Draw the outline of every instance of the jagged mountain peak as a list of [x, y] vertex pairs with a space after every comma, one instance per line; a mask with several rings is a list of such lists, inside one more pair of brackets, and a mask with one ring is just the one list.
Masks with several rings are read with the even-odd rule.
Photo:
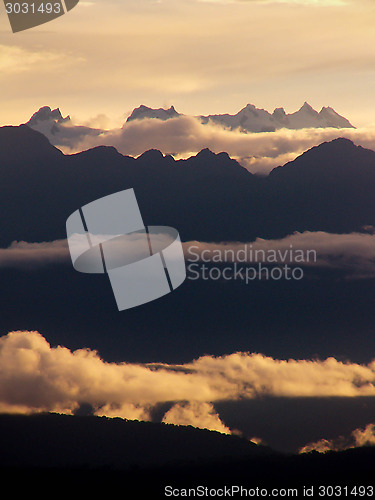
[[196, 157], [203, 158], [207, 158], [216, 156], [216, 154], [208, 148], [203, 148], [196, 156]]
[[316, 112], [316, 111], [306, 100], [300, 109], [300, 111], [302, 110], [307, 111], [311, 111]]
[[161, 120], [168, 120], [168, 119], [180, 116], [173, 105], [169, 109], [160, 108], [156, 109], [148, 107], [142, 104], [137, 108], [134, 109], [129, 117], [127, 118], [127, 122], [135, 120], [143, 119], [148, 118], [153, 118]]
[[150, 149], [141, 154], [137, 159], [146, 160], [150, 162], [162, 160], [164, 157], [163, 153], [159, 150], [155, 149]]
[[277, 107], [279, 108], [275, 108], [273, 112], [273, 115], [286, 115], [285, 109], [282, 107]]
[[269, 175], [270, 179], [278, 180], [283, 179], [292, 184], [301, 182], [306, 185], [312, 181], [318, 181], [322, 183], [327, 178], [334, 179], [336, 183], [345, 182], [348, 177], [352, 178], [351, 182], [355, 182], [356, 175], [360, 175], [364, 177], [370, 175], [372, 178], [375, 174], [375, 152], [357, 145], [350, 140], [344, 137], [340, 137], [323, 143], [308, 150], [294, 160], [282, 166], [273, 169]]
[[64, 118], [59, 108], [53, 109], [48, 106], [42, 106], [37, 112], [33, 114], [29, 121], [26, 124], [30, 126], [34, 126], [40, 124], [41, 122], [52, 121], [56, 123], [64, 123], [70, 121], [70, 115]]
[[337, 128], [354, 128], [352, 124], [345, 118], [340, 115], [332, 108], [323, 108], [319, 114], [306, 100], [299, 110], [291, 114], [287, 114], [284, 108], [280, 107], [275, 109], [271, 115], [267, 110], [258, 108], [254, 105], [249, 103], [237, 113], [233, 115], [228, 114], [201, 116], [200, 119], [203, 124], [211, 122], [220, 124], [227, 128], [234, 130], [238, 129], [245, 132], [251, 132], [255, 133], [262, 132], [272, 132], [284, 128], [292, 129], [313, 128], [326, 128], [330, 127]]

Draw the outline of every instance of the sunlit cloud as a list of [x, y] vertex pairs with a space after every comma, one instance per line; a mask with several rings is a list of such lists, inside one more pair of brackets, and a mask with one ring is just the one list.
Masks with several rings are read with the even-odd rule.
[[366, 446], [375, 446], [375, 424], [368, 424], [364, 429], [362, 428], [355, 429], [349, 436], [341, 436], [335, 439], [327, 440], [329, 439], [322, 439], [318, 441], [310, 443], [303, 447], [298, 451], [301, 453], [308, 453], [314, 451], [321, 453], [325, 453], [329, 451], [341, 451], [354, 448]]
[[200, 428], [203, 428], [216, 431], [225, 434], [231, 434], [231, 430], [222, 423], [214, 407], [211, 403], [193, 401], [191, 402], [184, 402], [175, 404], [165, 415], [163, 419], [163, 423], [170, 423], [176, 425], [189, 425]]
[[61, 346], [52, 347], [39, 332], [25, 332], [19, 331], [10, 333], [0, 338], [0, 412], [27, 413], [50, 411], [72, 414], [83, 404], [90, 404], [95, 414], [134, 419], [151, 420], [151, 408], [161, 403], [171, 403], [171, 408], [164, 417], [164, 422], [208, 428], [228, 433], [229, 429], [221, 421], [215, 410], [215, 402], [231, 401], [264, 397], [342, 397], [375, 396], [375, 361], [365, 364], [338, 361], [334, 357], [323, 360], [278, 360], [261, 354], [240, 352], [220, 357], [204, 356], [189, 363], [177, 365], [161, 364], [108, 363], [102, 360], [96, 351], [85, 349], [73, 351]]
[[194, 241], [183, 243], [186, 260], [193, 262], [226, 262], [230, 263], [237, 262], [243, 263], [260, 262], [298, 265], [324, 268], [339, 269], [347, 271], [351, 277], [364, 277], [369, 278], [375, 276], [375, 236], [373, 227], [366, 227], [367, 233], [334, 234], [321, 231], [315, 232], [308, 231], [301, 233], [297, 232], [279, 240], [267, 240], [260, 238], [248, 243], [229, 242], [223, 243], [211, 243]]
[[30, 243], [21, 241], [19, 242], [14, 242], [7, 248], [0, 249], [0, 268], [35, 268], [67, 262], [70, 260], [68, 244], [66, 240], [57, 240], [52, 242]]
[[211, 123], [203, 125], [198, 119], [186, 115], [164, 121], [155, 119], [134, 120], [126, 123], [122, 128], [109, 130], [97, 135], [88, 135], [82, 138], [82, 132], [78, 133], [75, 141], [73, 128], [66, 126], [67, 133], [62, 127], [61, 138], [55, 137], [55, 144], [66, 153], [77, 152], [101, 145], [114, 146], [124, 155], [137, 156], [150, 149], [159, 149], [162, 153], [172, 155], [177, 158], [185, 158], [197, 153], [203, 149], [208, 148], [215, 153], [226, 152], [233, 158], [237, 160], [252, 173], [267, 174], [274, 168], [293, 160], [307, 150], [324, 142], [343, 137], [350, 139], [358, 145], [375, 150], [375, 128], [344, 129], [328, 128], [312, 128], [296, 130], [283, 129], [273, 132], [251, 133], [244, 133], [238, 130], [233, 131], [225, 128], [220, 125]]
[[[364, 233], [334, 234], [321, 231], [315, 232], [306, 231], [301, 233], [297, 232], [280, 239], [268, 240], [260, 238], [247, 243], [232, 242], [210, 243], [199, 241], [182, 242], [187, 263], [200, 261], [213, 263], [218, 262], [263, 262], [271, 255], [274, 263], [280, 263], [297, 264], [293, 260], [296, 256], [300, 256], [298, 265], [345, 270], [353, 277], [365, 277], [369, 278], [375, 276], [375, 227], [364, 227]], [[70, 264], [71, 260], [66, 239], [49, 242], [36, 243], [20, 242], [13, 242], [8, 248], [0, 249], [0, 268], [13, 268], [22, 269], [37, 268], [61, 264]], [[137, 247], [139, 240], [130, 237], [125, 241], [121, 239], [115, 249], [119, 256], [123, 253], [125, 243], [127, 255], [138, 255], [143, 246]], [[158, 239], [168, 245], [170, 236], [159, 234]], [[76, 243], [80, 245], [80, 238]]]

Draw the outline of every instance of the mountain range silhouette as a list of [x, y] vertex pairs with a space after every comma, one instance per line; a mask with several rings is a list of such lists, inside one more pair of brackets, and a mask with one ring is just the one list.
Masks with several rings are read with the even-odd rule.
[[3, 216], [3, 225], [0, 238], [3, 247], [15, 240], [37, 242], [65, 238], [65, 220], [77, 208], [93, 200], [123, 189], [134, 187], [145, 218], [150, 225], [162, 221], [166, 225], [178, 227], [183, 240], [218, 241], [253, 241], [256, 237], [269, 238], [280, 238], [296, 231], [326, 231], [339, 233], [361, 231], [363, 227], [375, 224], [375, 152], [362, 148], [343, 138], [315, 147], [288, 164], [273, 170], [267, 178], [253, 175], [225, 153], [215, 154], [207, 149], [188, 159], [175, 161], [172, 156], [164, 156], [157, 150], [147, 151], [136, 159], [122, 155], [111, 147], [99, 147], [73, 155], [64, 155], [41, 134], [24, 125], [19, 127], [4, 127], [0, 129], [0, 148], [2, 155], [0, 206]]
[[[225, 241], [250, 242], [257, 238], [281, 238], [297, 231], [325, 231], [344, 234], [356, 231], [366, 233], [375, 225], [375, 152], [356, 146], [348, 139], [338, 139], [314, 148], [282, 167], [274, 169], [268, 177], [254, 176], [225, 153], [215, 154], [207, 149], [188, 159], [178, 161], [155, 150], [148, 151], [136, 159], [124, 156], [111, 147], [99, 147], [73, 155], [64, 155], [41, 134], [25, 126], [0, 128], [0, 208], [2, 216], [1, 247], [6, 249], [13, 241], [49, 242], [66, 238], [65, 225], [67, 217], [81, 206], [103, 196], [133, 187], [147, 225], [165, 225], [178, 228], [182, 241], [220, 242]], [[368, 361], [375, 346], [372, 311], [375, 294], [372, 279], [346, 279], [346, 271], [328, 267], [308, 271], [306, 279], [299, 282], [253, 282], [251, 286], [238, 282], [187, 281], [170, 296], [122, 315], [114, 310], [111, 291], [99, 276], [76, 274], [67, 258], [65, 263], [41, 266], [37, 270], [2, 268], [2, 286], [0, 290], [0, 331], [4, 334], [13, 330], [39, 330], [52, 344], [61, 343], [72, 349], [88, 346], [98, 350], [107, 360], [143, 362], [185, 362], [207, 353], [220, 355], [237, 350], [259, 352], [276, 357], [338, 356], [360, 362]], [[359, 330], [362, 341], [357, 342]]]

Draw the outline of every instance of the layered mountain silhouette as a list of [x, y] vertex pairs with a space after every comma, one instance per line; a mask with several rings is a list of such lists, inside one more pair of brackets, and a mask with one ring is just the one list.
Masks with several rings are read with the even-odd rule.
[[[68, 216], [84, 204], [123, 189], [134, 188], [146, 225], [168, 225], [178, 228], [183, 241], [197, 240], [208, 242], [239, 241], [250, 242], [257, 238], [280, 238], [296, 231], [323, 231], [347, 233], [375, 225], [375, 152], [361, 147], [344, 138], [321, 144], [264, 177], [253, 175], [225, 153], [215, 154], [207, 149], [188, 159], [178, 161], [155, 150], [148, 151], [137, 158], [124, 156], [112, 147], [100, 147], [72, 155], [65, 155], [48, 141], [45, 135], [26, 125], [0, 128], [0, 205], [1, 217], [0, 248], [6, 248], [14, 241], [41, 242], [65, 238], [65, 223]], [[373, 314], [375, 299], [374, 279], [348, 280], [337, 272], [328, 270], [308, 276], [301, 282], [255, 282], [248, 286], [240, 282], [188, 281], [174, 293], [160, 300], [120, 314], [115, 307], [109, 284], [99, 275], [81, 275], [68, 262], [37, 268], [0, 268], [0, 336], [12, 330], [39, 330], [53, 346], [97, 349], [104, 359], [112, 361], [180, 363], [195, 359], [206, 352], [214, 356], [238, 351], [259, 352], [282, 359], [304, 359], [329, 356], [361, 362], [371, 356], [375, 348]], [[121, 485], [147, 488], [150, 498], [163, 498], [163, 488], [173, 480], [176, 485], [191, 486], [203, 483], [217, 488], [219, 478], [237, 485], [248, 479], [248, 486], [285, 486], [338, 483], [344, 478], [348, 484], [369, 484], [373, 476], [374, 450], [366, 448], [322, 455], [287, 456], [254, 446], [243, 439], [195, 429], [77, 415], [73, 417], [46, 415], [32, 417], [0, 416], [0, 478], [13, 481], [25, 476], [32, 479], [49, 477], [66, 486], [68, 477], [96, 490], [101, 479], [105, 492], [116, 479]], [[62, 127], [69, 120], [56, 110], [46, 109], [32, 120], [34, 126], [48, 121]], [[280, 407], [264, 398], [260, 403], [272, 409], [267, 425], [280, 432]], [[237, 407], [235, 425], [246, 417], [246, 411]], [[289, 411], [301, 415], [301, 404], [298, 400]], [[254, 399], [250, 407], [255, 420], [259, 414]], [[324, 401], [324, 415], [336, 424]], [[222, 402], [222, 412], [229, 411], [229, 402]]]
[[[249, 104], [236, 114], [219, 114], [195, 117], [203, 124], [214, 123], [231, 130], [238, 130], [245, 133], [272, 132], [284, 128], [291, 129], [314, 128], [334, 128], [338, 129], [355, 128], [348, 120], [340, 115], [332, 107], [323, 107], [319, 113], [306, 102], [296, 113], [287, 114], [283, 108], [276, 108], [272, 114], [263, 109], [256, 108], [253, 104]], [[73, 124], [69, 116], [64, 117], [59, 109], [52, 109], [48, 106], [44, 106], [35, 113], [26, 124], [33, 129], [42, 133], [49, 139], [52, 144], [59, 146], [65, 146], [73, 148], [86, 137], [95, 137], [106, 131], [100, 129]], [[142, 105], [133, 110], [124, 124], [123, 128], [136, 120], [152, 119], [161, 121], [186, 116], [176, 111], [173, 105], [169, 109], [159, 108], [155, 109]]]
[[122, 155], [110, 147], [100, 147], [73, 155], [64, 155], [49, 143], [43, 135], [25, 126], [0, 128], [0, 147], [2, 158], [0, 201], [3, 217], [3, 225], [0, 239], [3, 247], [15, 240], [41, 241], [65, 238], [65, 220], [76, 208], [102, 196], [131, 187], [135, 189], [145, 219], [150, 225], [160, 223], [178, 227], [183, 240], [220, 241], [251, 241], [257, 237], [279, 238], [297, 231], [318, 231], [343, 232], [360, 231], [363, 226], [375, 224], [375, 152], [356, 146], [348, 139], [338, 139], [312, 149], [283, 167], [274, 169], [268, 177], [259, 177], [250, 173], [225, 153], [215, 154], [207, 149], [188, 159], [176, 161], [170, 156], [163, 156], [159, 151], [150, 150], [136, 159]]
[[[1, 219], [0, 248], [7, 248], [13, 241], [48, 242], [66, 238], [65, 220], [78, 208], [98, 198], [133, 187], [146, 225], [164, 225], [177, 228], [183, 241], [221, 242], [226, 241], [250, 242], [257, 238], [281, 238], [296, 231], [321, 231], [347, 233], [375, 225], [375, 152], [357, 146], [345, 139], [335, 140], [312, 149], [286, 165], [276, 169], [267, 177], [259, 177], [250, 173], [225, 153], [215, 154], [207, 149], [188, 159], [178, 161], [155, 150], [148, 151], [136, 159], [122, 155], [112, 147], [100, 147], [72, 155], [64, 155], [41, 134], [25, 126], [0, 128], [0, 203]], [[187, 280], [176, 292], [150, 304], [119, 314], [115, 307], [109, 283], [101, 275], [82, 275], [76, 272], [67, 258], [65, 264], [26, 269], [1, 268], [0, 309], [0, 331], [3, 335], [12, 330], [38, 330], [53, 344], [61, 344], [73, 349], [87, 346], [98, 350], [105, 359], [119, 361], [180, 363], [189, 361], [206, 352], [216, 356], [237, 351], [261, 352], [276, 357], [340, 356], [363, 362], [375, 348], [372, 313], [375, 293], [371, 280], [347, 281], [326, 268], [319, 275], [297, 282], [253, 283]], [[360, 330], [362, 342], [357, 342]]]
[[55, 145], [72, 147], [81, 140], [89, 136], [98, 136], [102, 131], [102, 130], [86, 126], [77, 125], [73, 125], [70, 116], [63, 117], [63, 116], [59, 108], [52, 109], [48, 106], [44, 106], [34, 113], [30, 119], [26, 124], [31, 128], [45, 135], [51, 143]]

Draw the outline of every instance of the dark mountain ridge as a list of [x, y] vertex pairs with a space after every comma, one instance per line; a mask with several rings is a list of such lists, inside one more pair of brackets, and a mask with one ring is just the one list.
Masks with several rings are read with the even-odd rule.
[[134, 188], [146, 223], [171, 225], [178, 228], [183, 240], [226, 241], [251, 241], [257, 237], [280, 238], [295, 231], [318, 230], [337, 232], [360, 231], [362, 227], [375, 224], [375, 152], [354, 145], [348, 139], [338, 139], [312, 149], [286, 165], [275, 169], [266, 178], [253, 175], [225, 153], [215, 154], [207, 149], [188, 159], [178, 161], [155, 150], [148, 151], [137, 158], [122, 155], [112, 147], [99, 147], [73, 155], [64, 155], [41, 134], [25, 126], [0, 128], [0, 206], [3, 216], [3, 225], [0, 242], [3, 247], [15, 240], [24, 240], [34, 242], [65, 238], [65, 222], [68, 216], [79, 207], [95, 199], [123, 189]]
[[133, 421], [116, 418], [85, 416], [71, 416], [55, 414], [15, 415], [0, 414], [0, 468], [9, 467], [42, 467], [46, 468], [63, 467], [110, 467], [116, 470], [128, 468], [135, 465], [141, 466], [162, 465], [184, 461], [201, 461], [223, 458], [227, 456], [236, 457], [250, 457], [274, 454], [269, 448], [257, 445], [237, 436], [231, 436], [189, 426], [176, 426], [167, 424]]
[[139, 498], [141, 493], [152, 499], [165, 498], [166, 486], [180, 489], [195, 488], [226, 488], [228, 492], [234, 486], [253, 491], [257, 489], [283, 488], [294, 489], [293, 496], [301, 496], [305, 488], [317, 488], [323, 485], [350, 487], [350, 493], [368, 491], [370, 497], [375, 457], [375, 448], [358, 448], [343, 452], [315, 453], [300, 455], [287, 455], [273, 452], [269, 449], [246, 442], [240, 438], [194, 428], [93, 417], [71, 417], [60, 415], [38, 415], [32, 416], [0, 415], [0, 441], [3, 446], [0, 467], [0, 476], [3, 486], [17, 484], [17, 491], [31, 492], [31, 488], [37, 488], [39, 492], [45, 491], [45, 481], [47, 477], [59, 485], [59, 491], [92, 494], [118, 492], [119, 485], [126, 493], [127, 498]]
[[[40, 242], [66, 238], [66, 218], [78, 208], [100, 197], [128, 188], [134, 188], [146, 225], [168, 225], [178, 229], [183, 241], [252, 241], [255, 237], [280, 238], [296, 231], [328, 231], [340, 233], [363, 230], [363, 226], [375, 226], [375, 153], [356, 146], [344, 138], [313, 149], [265, 178], [253, 175], [224, 153], [217, 154], [204, 150], [189, 159], [177, 161], [154, 150], [146, 152], [138, 158], [123, 156], [111, 147], [100, 147], [69, 156], [64, 155], [37, 132], [25, 127], [0, 128], [0, 208], [1, 218], [0, 247], [6, 248], [14, 241]], [[53, 345], [61, 344], [73, 349], [84, 347], [96, 348], [106, 360], [145, 362], [187, 362], [205, 353], [220, 355], [237, 350], [259, 352], [278, 357], [337, 356], [361, 362], [369, 359], [374, 346], [373, 307], [375, 290], [371, 279], [352, 281], [326, 269], [299, 282], [254, 282], [248, 285], [240, 281], [187, 281], [174, 293], [154, 302], [121, 314], [116, 309], [109, 283], [102, 275], [82, 275], [76, 272], [68, 261], [35, 269], [1, 267], [0, 324], [1, 335], [13, 330], [39, 330]]]

